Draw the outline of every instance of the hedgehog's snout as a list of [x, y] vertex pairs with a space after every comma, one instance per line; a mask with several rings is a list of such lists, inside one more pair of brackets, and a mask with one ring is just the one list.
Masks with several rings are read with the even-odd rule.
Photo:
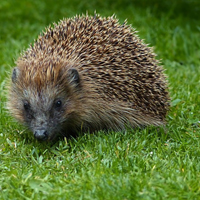
[[45, 129], [41, 129], [39, 130], [35, 130], [34, 135], [34, 137], [38, 140], [43, 141], [48, 139], [48, 134], [46, 130]]

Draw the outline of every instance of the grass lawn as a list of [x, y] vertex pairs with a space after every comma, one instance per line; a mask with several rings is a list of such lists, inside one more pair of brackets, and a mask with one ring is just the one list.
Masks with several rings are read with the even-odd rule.
[[[103, 199], [107, 200], [152, 199], [200, 199], [200, 22], [200, 2], [196, 0], [179, 0], [175, 1], [143, 0], [123, 0], [91, 1], [81, 0], [59, 0], [55, 1], [51, 0], [0, 0], [0, 7], [0, 199], [71, 199]], [[125, 19], [139, 31], [138, 35], [154, 48], [165, 69], [168, 77], [170, 93], [172, 104], [171, 109], [167, 117], [167, 122], [166, 130], [161, 130], [151, 127], [141, 130], [129, 130], [125, 133], [115, 132], [99, 132], [95, 134], [85, 135], [52, 144], [38, 143], [25, 128], [14, 122], [5, 109], [6, 99], [6, 85], [8, 75], [14, 65], [14, 61], [28, 46], [46, 26], [61, 19], [83, 13], [93, 14], [95, 10], [104, 17], [115, 13], [122, 24]]]

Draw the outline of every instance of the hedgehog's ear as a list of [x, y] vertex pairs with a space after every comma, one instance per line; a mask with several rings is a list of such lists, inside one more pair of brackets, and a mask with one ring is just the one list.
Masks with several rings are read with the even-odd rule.
[[12, 75], [12, 81], [14, 84], [17, 80], [20, 72], [18, 68], [16, 66], [13, 70]]
[[74, 86], [78, 86], [80, 82], [80, 79], [78, 71], [74, 68], [72, 68], [68, 70], [68, 75], [69, 81], [70, 83], [76, 85]]

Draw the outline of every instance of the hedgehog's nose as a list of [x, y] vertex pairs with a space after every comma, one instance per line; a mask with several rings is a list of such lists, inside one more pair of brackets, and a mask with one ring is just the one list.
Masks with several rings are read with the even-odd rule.
[[47, 132], [46, 130], [42, 129], [40, 130], [35, 130], [34, 135], [34, 137], [38, 140], [44, 140], [42, 141], [47, 140], [48, 137]]

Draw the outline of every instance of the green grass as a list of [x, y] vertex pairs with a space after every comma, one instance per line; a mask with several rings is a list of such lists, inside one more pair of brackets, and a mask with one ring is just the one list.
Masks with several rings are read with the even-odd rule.
[[[163, 1], [155, 0], [115, 1], [111, 0], [103, 1], [70, 0], [56, 1], [50, 0], [40, 1], [22, 0], [18, 1], [8, 0], [0, 0], [0, 7], [0, 139], [0, 199], [107, 199], [123, 200], [134, 199], [200, 199], [200, 23], [200, 4], [198, 0], [191, 0]], [[139, 36], [152, 46], [153, 46], [166, 71], [168, 77], [172, 102], [172, 106], [167, 118], [168, 123], [165, 131], [150, 127], [143, 130], [129, 130], [125, 133], [115, 132], [106, 133], [102, 132], [90, 135], [81, 135], [75, 139], [70, 139], [52, 144], [46, 144], [35, 141], [25, 128], [14, 122], [5, 109], [6, 97], [6, 78], [14, 65], [14, 60], [19, 56], [21, 51], [27, 48], [28, 46], [47, 25], [66, 17], [70, 17], [76, 14], [86, 13], [93, 14], [95, 10], [103, 16], [108, 16], [115, 13], [122, 23], [126, 18], [139, 32]]]

